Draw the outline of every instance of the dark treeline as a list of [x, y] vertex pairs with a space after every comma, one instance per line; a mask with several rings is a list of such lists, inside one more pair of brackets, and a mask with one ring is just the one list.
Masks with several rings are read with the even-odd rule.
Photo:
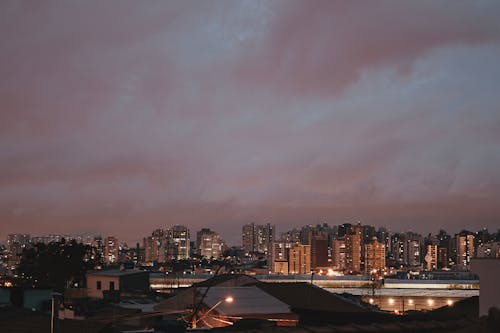
[[73, 240], [69, 242], [63, 240], [60, 242], [55, 242], [47, 244], [38, 243], [29, 248], [24, 250], [17, 271], [18, 276], [22, 284], [26, 286], [45, 288], [51, 288], [58, 291], [62, 291], [67, 287], [80, 287], [84, 286], [85, 274], [89, 269], [93, 269], [97, 263], [91, 246], [80, 244]]

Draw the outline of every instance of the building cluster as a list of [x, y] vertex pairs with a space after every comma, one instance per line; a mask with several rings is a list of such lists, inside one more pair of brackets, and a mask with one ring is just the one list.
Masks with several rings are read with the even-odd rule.
[[207, 228], [202, 229], [196, 233], [196, 238], [194, 244], [191, 240], [189, 229], [185, 226], [179, 225], [175, 225], [170, 228], [164, 229], [156, 229], [151, 235], [143, 239], [145, 262], [166, 262], [174, 260], [183, 260], [191, 258], [195, 255], [206, 258], [218, 258], [222, 256], [224, 247], [224, 242], [218, 233]]
[[451, 235], [442, 230], [435, 235], [429, 234], [425, 236], [412, 232], [394, 233], [382, 227], [377, 229], [373, 226], [347, 223], [336, 226], [330, 226], [326, 223], [314, 226], [308, 225], [277, 234], [275, 226], [269, 223], [262, 224], [250, 223], [242, 226], [242, 247], [227, 248], [219, 233], [207, 228], [200, 229], [193, 238], [187, 226], [175, 225], [162, 229], [157, 229], [134, 246], [129, 246], [113, 236], [75, 236], [61, 235], [33, 236], [26, 234], [10, 234], [4, 247], [0, 249], [0, 270], [13, 271], [20, 261], [24, 250], [38, 243], [47, 243], [69, 240], [91, 246], [92, 259], [105, 265], [130, 263], [148, 266], [195, 258], [218, 259], [225, 255], [236, 259], [237, 264], [266, 259], [267, 263], [267, 272], [284, 275], [317, 273], [324, 274], [380, 274], [384, 272], [406, 268], [418, 270], [468, 270], [472, 257], [491, 258], [500, 258], [500, 233], [490, 233], [485, 229], [476, 232], [464, 231]]
[[[275, 274], [308, 274], [312, 271], [327, 274], [380, 274], [388, 270], [406, 268], [431, 271], [440, 269], [469, 270], [471, 258], [478, 257], [500, 258], [500, 243], [499, 234], [490, 234], [486, 229], [476, 232], [463, 231], [454, 235], [449, 235], [443, 229], [436, 235], [423, 236], [414, 232], [392, 233], [384, 227], [377, 229], [373, 226], [348, 223], [332, 227], [327, 224], [312, 226], [306, 226], [283, 233], [274, 241], [270, 238], [263, 239], [267, 242], [267, 250], [259, 249], [258, 251], [267, 254], [270, 271]], [[243, 244], [249, 244], [250, 225], [243, 227]], [[274, 230], [272, 226], [251, 226], [255, 230], [265, 229]]]
[[92, 259], [104, 265], [110, 265], [128, 263], [147, 265], [170, 262], [174, 260], [186, 260], [194, 257], [210, 259], [219, 259], [226, 248], [223, 240], [218, 233], [207, 228], [202, 229], [196, 233], [196, 239], [192, 241], [188, 227], [177, 225], [167, 228], [154, 230], [151, 235], [143, 238], [142, 247], [139, 242], [132, 248], [114, 236], [102, 237], [98, 235], [79, 236], [59, 235], [33, 236], [26, 234], [9, 234], [4, 249], [0, 248], [0, 271], [14, 271], [21, 260], [23, 251], [39, 243], [47, 244], [64, 241], [74, 241], [91, 247]]
[[383, 272], [386, 266], [386, 244], [376, 237], [375, 229], [370, 226], [344, 224], [335, 228], [324, 224], [315, 226], [307, 226], [289, 231], [281, 234], [279, 239], [272, 243], [269, 258], [271, 272], [277, 274], [308, 274], [312, 271], [330, 273], [337, 271], [348, 274], [371, 273], [376, 271]]

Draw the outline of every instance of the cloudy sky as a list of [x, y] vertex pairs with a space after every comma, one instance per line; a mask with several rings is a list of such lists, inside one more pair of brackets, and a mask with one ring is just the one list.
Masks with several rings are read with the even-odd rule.
[[301, 225], [326, 221], [332, 224], [359, 221], [400, 231], [437, 232], [440, 226], [454, 232], [464, 228], [500, 228], [500, 13], [499, 1], [220, 1], [4, 1], [0, 5], [0, 238], [17, 231], [34, 234], [98, 232], [128, 241], [137, 240], [159, 227], [185, 223], [194, 231], [207, 226], [219, 231], [231, 244], [240, 242], [241, 225], [252, 221], [276, 223], [279, 231]]

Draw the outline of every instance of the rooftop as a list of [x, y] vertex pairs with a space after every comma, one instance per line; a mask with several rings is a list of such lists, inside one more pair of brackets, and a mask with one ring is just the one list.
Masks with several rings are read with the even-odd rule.
[[102, 270], [94, 271], [87, 273], [88, 275], [97, 276], [123, 276], [137, 274], [143, 274], [148, 273], [147, 271], [137, 270], [121, 270], [115, 269], [117, 270]]
[[[250, 314], [268, 314], [291, 313], [290, 308], [287, 304], [281, 301], [260, 289], [255, 286], [249, 286], [245, 287], [214, 287], [210, 289], [204, 301], [204, 303], [211, 307], [222, 301], [217, 307], [217, 311], [227, 315]], [[224, 302], [223, 300], [230, 295], [234, 300], [230, 303]]]

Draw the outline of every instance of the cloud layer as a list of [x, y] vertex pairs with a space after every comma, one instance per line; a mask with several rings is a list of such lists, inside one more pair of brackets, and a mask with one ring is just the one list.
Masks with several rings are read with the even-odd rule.
[[209, 225], [237, 244], [242, 223], [272, 221], [281, 229], [325, 220], [334, 223], [360, 220], [368, 224], [386, 225], [395, 230], [433, 231], [442, 226], [453, 232], [461, 228], [500, 227], [500, 95], [500, 21], [500, 7], [496, 1], [455, 2], [436, 1], [356, 3], [337, 1], [294, 2], [290, 1], [148, 2], [47, 2], [3, 1], [0, 5], [0, 75], [0, 239], [12, 232], [50, 233], [100, 231], [132, 242], [156, 228], [184, 222], [194, 230]]

